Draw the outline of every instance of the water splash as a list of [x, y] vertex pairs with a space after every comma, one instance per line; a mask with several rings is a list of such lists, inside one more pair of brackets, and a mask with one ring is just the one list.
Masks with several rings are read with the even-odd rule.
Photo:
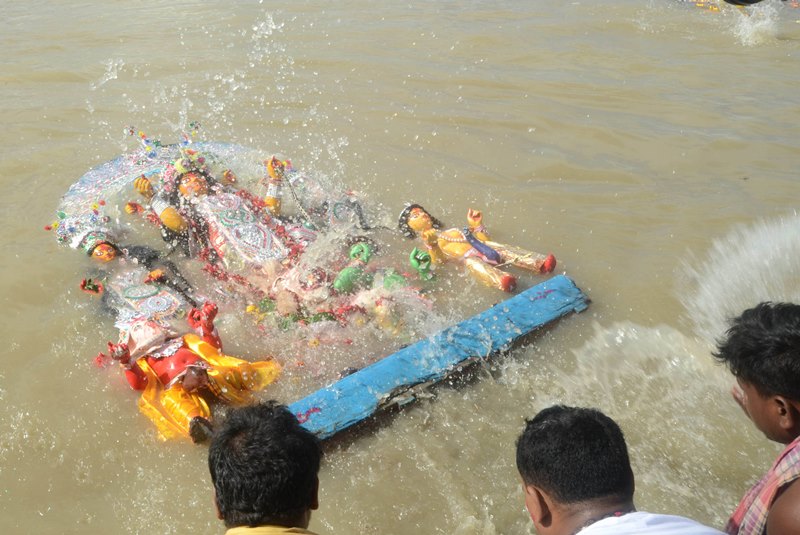
[[686, 288], [680, 297], [695, 333], [711, 345], [726, 330], [729, 319], [762, 301], [791, 301], [800, 302], [800, 265], [797, 260], [800, 256], [800, 216], [796, 213], [774, 220], [757, 222], [748, 227], [737, 227], [726, 236], [715, 241], [704, 260], [689, 263], [680, 288]]
[[[721, 438], [730, 435], [731, 426], [741, 426], [743, 431], [748, 428], [743, 416], [727, 394], [731, 379], [725, 370], [715, 364], [706, 347], [674, 328], [666, 325], [650, 327], [622, 321], [607, 327], [596, 326], [594, 335], [575, 354], [575, 370], [566, 370], [556, 380], [568, 397], [567, 403], [598, 407], [616, 420], [625, 432], [637, 481], [637, 504], [646, 510], [679, 511], [694, 518], [713, 519], [713, 524], [722, 525], [726, 511], [718, 505], [734, 503], [740, 489], [722, 482], [723, 474], [732, 475], [720, 448], [734, 447]], [[746, 467], [738, 467], [743, 471], [734, 478], [747, 479]], [[695, 500], [701, 492], [705, 500]]]
[[779, 11], [775, 4], [771, 2], [765, 2], [753, 8], [742, 10], [736, 10], [738, 16], [735, 24], [732, 30], [739, 42], [746, 46], [756, 46], [775, 38], [779, 25]]
[[90, 90], [96, 90], [110, 81], [118, 78], [121, 70], [124, 68], [125, 64], [124, 60], [117, 58], [113, 58], [106, 61], [105, 66], [105, 71], [102, 77], [95, 83], [90, 84]]

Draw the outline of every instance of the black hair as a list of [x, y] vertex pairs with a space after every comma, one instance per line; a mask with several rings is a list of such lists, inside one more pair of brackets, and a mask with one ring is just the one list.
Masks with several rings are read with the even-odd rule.
[[517, 442], [516, 460], [518, 469], [525, 484], [539, 487], [560, 503], [569, 504], [604, 498], [611, 498], [623, 501], [632, 501], [634, 491], [634, 478], [623, 433], [619, 427], [612, 419], [595, 409], [570, 407], [557, 405], [543, 410], [527, 423]]
[[716, 350], [713, 354], [716, 359], [727, 366], [734, 376], [752, 385], [763, 395], [780, 395], [795, 401], [800, 401], [800, 304], [763, 302], [747, 310], [733, 320], [724, 337], [718, 341]]
[[321, 455], [321, 449], [317, 437], [299, 425], [297, 418], [285, 406], [272, 401], [264, 403], [232, 409], [213, 437], [209, 450], [209, 468], [216, 495], [217, 505], [227, 527], [264, 525], [269, 524], [287, 525], [299, 518], [315, 504]]
[[426, 213], [431, 218], [433, 229], [441, 229], [443, 225], [439, 220], [434, 217], [423, 207], [419, 204], [409, 204], [407, 203], [401, 212], [398, 218], [398, 229], [408, 238], [413, 238], [416, 236], [416, 232], [409, 226], [408, 221], [410, 214], [413, 209], [419, 209]]

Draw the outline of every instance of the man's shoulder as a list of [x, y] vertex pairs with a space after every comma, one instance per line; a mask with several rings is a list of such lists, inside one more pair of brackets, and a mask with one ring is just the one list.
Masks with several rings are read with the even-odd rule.
[[775, 499], [770, 508], [767, 520], [767, 533], [771, 534], [776, 533], [790, 535], [794, 535], [800, 532], [800, 479], [795, 479], [784, 488], [780, 495]]
[[716, 529], [701, 524], [691, 519], [685, 517], [644, 512], [636, 512], [617, 517], [611, 517], [600, 521], [583, 530], [582, 535], [696, 535], [725, 535]]

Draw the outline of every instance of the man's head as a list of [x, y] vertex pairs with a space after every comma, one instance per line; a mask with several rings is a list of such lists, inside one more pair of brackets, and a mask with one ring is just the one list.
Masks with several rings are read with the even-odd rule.
[[715, 356], [717, 360], [725, 364], [740, 383], [743, 392], [737, 399], [757, 427], [771, 440], [786, 443], [794, 439], [800, 431], [800, 305], [788, 303], [775, 303], [765, 302], [747, 310], [732, 320], [731, 325], [723, 338], [718, 341]]
[[318, 474], [321, 457], [320, 443], [313, 434], [301, 427], [293, 414], [284, 406], [271, 402], [233, 409], [214, 435], [209, 450], [209, 467], [215, 491], [219, 515], [227, 527], [268, 525], [278, 525], [307, 528], [311, 510], [318, 508]]
[[632, 505], [634, 490], [634, 479], [623, 433], [615, 422], [597, 410], [557, 405], [543, 410], [527, 423], [517, 442], [516, 462], [526, 490], [526, 505], [536, 523], [539, 519], [534, 501], [540, 499], [547, 502], [550, 509], [567, 508], [595, 503], [601, 503], [615, 506]]

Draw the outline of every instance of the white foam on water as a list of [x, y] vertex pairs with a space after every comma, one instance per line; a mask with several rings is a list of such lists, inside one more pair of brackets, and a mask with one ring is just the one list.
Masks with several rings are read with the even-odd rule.
[[711, 346], [727, 329], [729, 319], [762, 301], [787, 301], [800, 302], [800, 224], [800, 216], [794, 213], [776, 219], [759, 221], [748, 226], [740, 226], [734, 229], [725, 237], [715, 240], [704, 257], [688, 263], [679, 281], [679, 298], [686, 309], [690, 327], [696, 334]]
[[739, 42], [746, 46], [756, 46], [775, 39], [779, 26], [779, 0], [763, 2], [753, 7], [741, 10], [734, 10], [739, 14], [732, 29], [733, 33]]
[[733, 469], [726, 449], [734, 449], [731, 429], [741, 429], [735, 447], [747, 442], [745, 436], [757, 443], [758, 438], [728, 394], [731, 382], [726, 370], [716, 364], [704, 344], [670, 326], [664, 325], [650, 327], [623, 321], [607, 327], [596, 325], [594, 334], [575, 354], [574, 369], [565, 368], [555, 379], [554, 401], [599, 408], [618, 422], [625, 433], [637, 482], [637, 504], [641, 509], [677, 513], [696, 518], [714, 519], [714, 525], [723, 525], [730, 504], [734, 504], [745, 486], [738, 487], [723, 482], [722, 478], [734, 475], [746, 481], [753, 467], [746, 461]]

